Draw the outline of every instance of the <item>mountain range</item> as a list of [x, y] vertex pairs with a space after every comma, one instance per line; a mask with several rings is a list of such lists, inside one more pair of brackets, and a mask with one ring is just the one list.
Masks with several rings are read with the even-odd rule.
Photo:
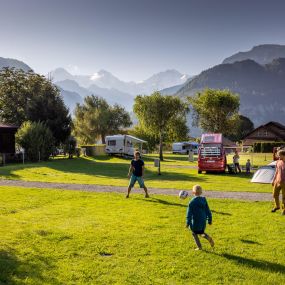
[[[275, 120], [285, 125], [285, 45], [277, 45], [267, 44], [257, 46], [248, 51], [237, 53], [225, 59], [222, 63], [208, 69], [193, 77], [182, 74], [175, 70], [169, 70], [155, 74], [144, 81], [138, 82], [126, 82], [119, 79], [106, 70], [102, 70], [90, 75], [73, 75], [62, 68], [58, 68], [49, 73], [49, 77], [58, 87], [66, 104], [72, 113], [75, 107], [76, 103], [82, 103], [85, 97], [92, 94], [103, 97], [111, 104], [118, 103], [123, 106], [129, 111], [132, 109], [133, 101], [136, 95], [141, 94], [149, 94], [155, 91], [159, 91], [165, 95], [176, 95], [183, 98], [187, 96], [193, 96], [198, 91], [208, 88], [228, 89], [240, 95], [240, 110], [241, 114], [247, 116], [257, 125]], [[27, 71], [32, 69], [23, 62], [13, 59], [0, 58], [0, 69], [4, 67], [11, 67], [20, 68]]]
[[263, 65], [259, 64], [251, 59], [225, 64], [221, 64], [202, 72], [194, 78], [186, 83], [175, 95], [182, 97], [191, 96], [206, 88], [221, 89], [228, 89], [240, 95], [240, 110], [241, 114], [247, 116], [253, 121], [256, 126], [271, 121], [277, 121], [284, 124], [285, 120], [285, 58], [273, 59], [271, 63]]
[[[105, 99], [111, 104], [118, 103], [123, 106], [128, 110], [132, 110], [132, 107], [135, 96], [139, 94], [148, 94], [178, 84], [185, 83], [189, 77], [188, 75], [184, 75], [175, 70], [169, 70], [155, 74], [149, 78], [139, 83], [131, 82], [125, 82], [119, 79], [107, 71], [102, 70], [92, 75], [73, 75], [61, 67], [49, 72], [49, 76], [56, 85], [63, 90], [68, 91], [73, 93], [74, 97], [76, 92], [82, 99], [91, 94], [103, 97]], [[68, 96], [66, 93], [64, 97], [66, 103], [72, 112], [74, 108], [74, 104], [68, 100]]]

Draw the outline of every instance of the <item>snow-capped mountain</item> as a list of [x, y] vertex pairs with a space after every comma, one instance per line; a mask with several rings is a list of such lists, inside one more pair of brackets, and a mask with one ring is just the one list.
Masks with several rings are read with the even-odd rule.
[[149, 78], [145, 80], [138, 83], [132, 82], [125, 82], [119, 79], [106, 70], [101, 70], [91, 75], [73, 75], [68, 72], [62, 68], [58, 68], [50, 73], [51, 77], [55, 83], [66, 80], [72, 80], [78, 83], [78, 85], [87, 89], [91, 86], [95, 85], [101, 88], [114, 89], [122, 92], [127, 93], [134, 95], [141, 94], [149, 94], [156, 91], [185, 83], [189, 76], [184, 74], [182, 74], [175, 70], [169, 70], [155, 74]]

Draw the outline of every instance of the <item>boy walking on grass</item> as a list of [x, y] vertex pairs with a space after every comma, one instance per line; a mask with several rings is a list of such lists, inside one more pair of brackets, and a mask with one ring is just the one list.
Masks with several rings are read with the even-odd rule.
[[208, 240], [211, 246], [214, 247], [214, 241], [210, 236], [205, 233], [206, 224], [207, 220], [209, 225], [213, 224], [212, 223], [212, 215], [207, 202], [206, 198], [201, 196], [202, 192], [202, 187], [196, 184], [193, 188], [193, 194], [194, 196], [189, 203], [187, 211], [186, 223], [186, 227], [191, 229], [194, 240], [197, 246], [196, 250], [201, 250], [202, 246], [199, 239], [199, 235]]
[[276, 164], [276, 169], [272, 184], [273, 188], [273, 198], [275, 203], [275, 207], [272, 210], [272, 212], [275, 212], [280, 209], [280, 205], [279, 196], [281, 190], [282, 196], [282, 215], [285, 215], [285, 150], [283, 149], [278, 152], [279, 159]]
[[129, 169], [128, 176], [130, 179], [128, 190], [126, 197], [127, 198], [129, 198], [129, 195], [136, 182], [137, 180], [141, 189], [142, 188], [143, 188], [145, 192], [145, 198], [149, 198], [148, 190], [147, 189], [144, 183], [143, 176], [144, 178], [144, 162], [140, 157], [140, 153], [139, 151], [135, 151], [134, 154], [134, 158], [131, 162], [130, 168]]

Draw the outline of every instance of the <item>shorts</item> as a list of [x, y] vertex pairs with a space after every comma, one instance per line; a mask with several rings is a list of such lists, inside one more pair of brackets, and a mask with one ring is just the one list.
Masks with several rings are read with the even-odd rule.
[[133, 174], [132, 175], [130, 179], [129, 186], [131, 188], [133, 188], [136, 182], [137, 181], [138, 181], [140, 188], [144, 188], [144, 181], [142, 177], [143, 176], [137, 176]]

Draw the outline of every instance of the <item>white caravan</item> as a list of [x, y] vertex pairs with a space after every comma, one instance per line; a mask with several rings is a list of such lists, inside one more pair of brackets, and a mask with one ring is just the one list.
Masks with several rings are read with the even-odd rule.
[[172, 153], [175, 154], [189, 154], [189, 151], [193, 151], [194, 154], [197, 154], [198, 152], [198, 150], [199, 144], [195, 142], [176, 142], [178, 143], [173, 143], [172, 148]]
[[114, 154], [125, 156], [133, 156], [133, 154], [135, 150], [140, 150], [138, 151], [142, 152], [142, 144], [147, 142], [141, 139], [128, 135], [114, 135], [112, 136], [106, 136], [105, 140], [106, 142], [106, 146], [105, 150], [107, 154]]

